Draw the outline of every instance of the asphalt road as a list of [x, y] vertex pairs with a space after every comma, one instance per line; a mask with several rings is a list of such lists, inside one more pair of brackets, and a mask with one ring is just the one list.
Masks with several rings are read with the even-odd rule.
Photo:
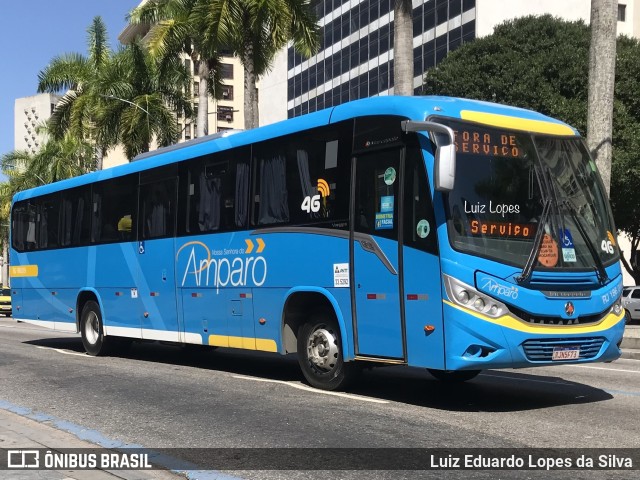
[[[472, 381], [462, 385], [443, 385], [419, 368], [389, 367], [368, 370], [348, 392], [338, 393], [315, 391], [302, 382], [295, 358], [222, 349], [188, 353], [175, 346], [155, 344], [134, 344], [127, 353], [109, 357], [91, 357], [84, 354], [79, 336], [61, 334], [4, 318], [0, 323], [0, 400], [72, 422], [105, 438], [156, 449], [167, 448], [305, 447], [310, 449], [347, 447], [400, 448], [640, 448], [640, 360], [620, 360], [614, 363], [519, 370], [486, 371]], [[629, 478], [637, 472], [533, 472], [447, 472], [446, 478]], [[228, 474], [244, 478], [309, 478], [310, 472], [281, 472], [233, 471]], [[365, 478], [441, 478], [444, 472], [378, 471]], [[363, 472], [332, 471], [320, 476], [327, 478], [364, 478]]]

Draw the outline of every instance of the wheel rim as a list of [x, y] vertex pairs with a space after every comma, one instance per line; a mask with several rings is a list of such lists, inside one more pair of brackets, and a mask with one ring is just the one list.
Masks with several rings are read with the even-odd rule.
[[324, 326], [320, 326], [312, 332], [307, 340], [307, 355], [310, 365], [320, 372], [324, 373], [332, 371], [336, 366], [338, 361], [339, 355], [338, 341], [336, 336]]
[[99, 336], [99, 321], [97, 316], [95, 312], [89, 312], [85, 322], [85, 336], [87, 340], [91, 345], [95, 345], [97, 343]]

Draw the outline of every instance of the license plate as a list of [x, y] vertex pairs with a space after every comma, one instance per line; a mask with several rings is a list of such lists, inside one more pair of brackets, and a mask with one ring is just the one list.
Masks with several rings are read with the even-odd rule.
[[566, 360], [579, 359], [580, 351], [579, 347], [555, 347], [553, 351], [552, 358], [553, 361], [560, 360]]

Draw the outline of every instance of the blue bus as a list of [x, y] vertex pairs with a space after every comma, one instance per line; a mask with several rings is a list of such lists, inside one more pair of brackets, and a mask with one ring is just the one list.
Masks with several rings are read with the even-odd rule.
[[221, 133], [140, 155], [131, 163], [18, 193], [13, 200], [11, 216], [11, 274], [15, 319], [79, 334], [89, 355], [101, 355], [131, 339], [148, 340], [297, 354], [303, 375], [310, 384], [321, 389], [343, 389], [364, 364], [423, 366], [440, 380], [465, 381], [487, 368], [515, 368], [613, 360], [619, 357], [624, 325], [621, 270], [612, 214], [596, 167], [579, 133], [567, 124], [531, 111], [496, 104], [445, 97], [390, 97], [359, 100], [250, 131]]

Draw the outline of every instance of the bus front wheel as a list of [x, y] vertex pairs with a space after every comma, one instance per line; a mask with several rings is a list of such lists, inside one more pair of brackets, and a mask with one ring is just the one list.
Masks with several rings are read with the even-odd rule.
[[428, 369], [428, 372], [438, 380], [442, 382], [452, 383], [463, 382], [470, 380], [476, 377], [481, 371], [479, 370], [471, 370], [451, 371], [431, 369]]
[[309, 321], [301, 326], [298, 333], [298, 359], [303, 374], [307, 381], [314, 387], [325, 390], [336, 390], [345, 388], [357, 373], [357, 366], [351, 362], [345, 363], [343, 359], [342, 346], [340, 332], [336, 322], [327, 314], [318, 314], [311, 317]]
[[102, 315], [98, 304], [93, 301], [88, 301], [82, 309], [80, 330], [83, 344], [87, 353], [92, 356], [97, 356], [105, 354], [107, 350], [107, 340], [103, 332]]

